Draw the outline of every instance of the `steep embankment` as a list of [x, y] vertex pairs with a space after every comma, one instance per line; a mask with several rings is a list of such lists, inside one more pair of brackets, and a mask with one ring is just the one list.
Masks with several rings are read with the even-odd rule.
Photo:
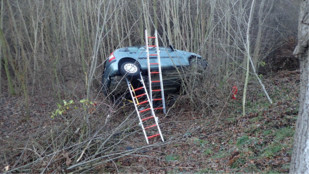
[[[292, 149], [292, 142], [294, 130], [298, 112], [299, 71], [282, 71], [264, 79], [268, 91], [275, 104], [269, 104], [257, 84], [251, 83], [249, 88], [247, 108], [248, 114], [245, 116], [241, 116], [241, 101], [239, 100], [228, 102], [221, 115], [203, 116], [198, 110], [194, 111], [190, 110], [186, 107], [178, 105], [170, 117], [161, 119], [161, 124], [163, 132], [168, 142], [164, 145], [151, 148], [147, 151], [139, 151], [132, 155], [121, 158], [98, 168], [103, 171], [111, 171], [154, 172], [225, 172], [288, 172]], [[138, 146], [134, 143], [132, 148]], [[141, 133], [139, 138], [143, 138]]]
[[[116, 109], [107, 104], [88, 107], [88, 105], [73, 103], [62, 116], [51, 119], [51, 112], [57, 108], [52, 98], [39, 96], [30, 97], [29, 118], [24, 106], [22, 97], [1, 97], [0, 137], [1, 171], [6, 169], [19, 168], [13, 171], [33, 172], [44, 171], [65, 171], [136, 172], [261, 172], [288, 172], [292, 148], [292, 141], [298, 110], [299, 71], [282, 71], [263, 79], [270, 96], [274, 100], [274, 104], [269, 104], [257, 83], [251, 82], [249, 86], [247, 112], [246, 116], [241, 116], [241, 95], [237, 100], [223, 99], [223, 105], [210, 104], [208, 109], [212, 110], [207, 113], [196, 107], [192, 109], [189, 105], [190, 99], [186, 96], [180, 96], [174, 106], [170, 110], [167, 117], [160, 116], [160, 123], [166, 142], [146, 146], [142, 132], [139, 126], [132, 105], [121, 106]], [[90, 114], [90, 122], [91, 130], [84, 129], [85, 122], [83, 112]], [[80, 163], [80, 167], [72, 168], [76, 163]], [[109, 111], [106, 119], [103, 115]], [[88, 135], [83, 132], [90, 131]], [[72, 167], [71, 171], [66, 169]], [[97, 107], [95, 112], [93, 107]]]

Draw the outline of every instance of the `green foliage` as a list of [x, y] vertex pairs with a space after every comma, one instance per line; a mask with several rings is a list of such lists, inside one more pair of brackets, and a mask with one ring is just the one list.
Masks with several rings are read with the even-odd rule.
[[204, 150], [203, 154], [204, 152], [204, 156], [205, 154], [207, 156], [212, 154], [213, 152], [211, 148], [206, 148], [208, 149]]
[[232, 123], [237, 119], [235, 117], [230, 117], [226, 118], [226, 121], [230, 122], [228, 123]]
[[272, 144], [266, 147], [263, 151], [263, 152], [261, 156], [264, 157], [272, 157], [276, 156], [279, 151], [282, 151], [280, 150], [284, 147], [282, 145], [278, 143], [273, 143], [275, 144]]
[[213, 159], [218, 159], [223, 158], [229, 155], [229, 153], [225, 151], [221, 151], [217, 153], [216, 153], [212, 156], [210, 157]]
[[246, 162], [247, 161], [246, 158], [242, 157], [238, 158], [231, 166], [231, 168], [237, 168], [243, 166]]
[[265, 61], [261, 61], [257, 64], [259, 64], [259, 66], [263, 67], [267, 64], [266, 63]]
[[168, 161], [174, 161], [179, 160], [179, 156], [171, 154], [172, 155], [168, 155], [165, 157], [166, 161], [170, 162]]
[[[90, 106], [95, 106], [95, 103], [86, 99], [82, 99], [77, 103], [72, 100], [67, 101], [65, 100], [62, 101], [62, 104], [57, 103], [57, 109], [51, 113], [51, 118], [55, 118], [56, 116], [65, 114], [65, 113], [71, 109], [77, 109], [81, 108], [86, 111]], [[80, 104], [82, 105], [81, 107], [79, 106]]]
[[269, 171], [266, 173], [271, 174], [280, 174], [280, 172], [274, 171]]
[[292, 137], [294, 134], [294, 129], [293, 129], [289, 127], [285, 127], [280, 129], [275, 133], [275, 140], [278, 141], [284, 140], [286, 137]]
[[89, 105], [89, 104], [93, 105], [94, 103], [93, 102], [88, 100], [89, 99], [81, 99], [79, 102], [83, 104]]
[[254, 164], [249, 164], [248, 166], [244, 168], [244, 172], [246, 173], [250, 173], [257, 172], [259, 171], [256, 165]]
[[249, 136], [245, 135], [237, 139], [237, 141], [236, 145], [240, 148], [246, 145], [250, 144], [251, 140], [250, 140]]
[[196, 173], [204, 174], [205, 173], [216, 173], [218, 172], [214, 170], [209, 168], [204, 168], [206, 169], [203, 169]]
[[71, 100], [67, 102], [66, 100], [63, 100], [63, 104], [61, 104], [57, 103], [57, 109], [53, 112], [52, 113], [51, 118], [55, 118], [55, 116], [64, 114], [67, 110], [69, 110], [72, 104], [74, 104], [74, 102], [75, 101]]
[[207, 140], [203, 140], [198, 138], [195, 138], [194, 141], [194, 143], [202, 147], [206, 147], [204, 146], [209, 143], [208, 142]]
[[252, 123], [256, 123], [260, 121], [260, 120], [264, 118], [260, 116], [256, 116], [258, 117], [255, 117], [249, 120], [251, 124]]
[[272, 134], [272, 130], [264, 130], [263, 133], [264, 137], [265, 136]]

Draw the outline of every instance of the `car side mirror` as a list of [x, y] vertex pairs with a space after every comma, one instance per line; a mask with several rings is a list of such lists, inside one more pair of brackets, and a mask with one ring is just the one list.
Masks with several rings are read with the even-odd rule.
[[169, 47], [170, 47], [172, 51], [176, 51], [175, 50], [172, 45], [169, 45]]

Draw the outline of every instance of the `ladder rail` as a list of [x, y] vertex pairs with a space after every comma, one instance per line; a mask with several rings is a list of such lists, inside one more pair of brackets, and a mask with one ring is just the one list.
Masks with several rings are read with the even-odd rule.
[[155, 30], [155, 41], [157, 53], [158, 64], [159, 74], [160, 81], [161, 95], [162, 99], [163, 111], [165, 115], [166, 113], [165, 99], [164, 90], [163, 80], [162, 73], [161, 65], [160, 54], [160, 50], [158, 41], [158, 37], [157, 30]]
[[138, 116], [139, 121], [143, 131], [147, 144], [149, 144], [149, 143], [146, 131], [143, 125], [141, 117], [136, 103], [135, 98], [132, 91], [133, 90], [135, 89], [131, 89], [131, 84], [127, 78], [126, 79], [126, 80], [129, 90], [131, 96], [133, 100], [133, 103], [135, 107], [136, 112]]
[[[151, 76], [153, 73], [151, 73], [151, 65], [152, 65], [156, 64], [158, 67], [158, 72], [154, 73], [160, 75], [159, 76], [159, 78], [161, 93], [162, 103], [163, 109], [163, 113], [166, 114], [166, 108], [164, 91], [164, 87], [162, 73], [161, 62], [160, 53], [160, 49], [158, 39], [158, 34], [156, 29], [155, 31], [155, 35], [153, 38], [152, 36], [148, 37], [148, 33], [146, 28], [145, 33], [146, 51], [147, 56], [148, 74], [149, 88], [149, 92], [150, 102], [153, 103], [153, 97], [152, 84], [152, 80]], [[151, 54], [152, 56], [156, 56], [157, 58], [157, 62], [155, 63], [150, 63], [150, 58], [149, 47], [150, 47], [148, 38], [156, 39], [155, 40], [155, 45], [151, 45], [151, 47], [156, 47], [156, 54]]]
[[[152, 102], [149, 102], [149, 105], [151, 109], [151, 111], [154, 117], [155, 122], [157, 126], [158, 131], [160, 135], [162, 141], [164, 142], [164, 140], [163, 135], [159, 126], [159, 123], [158, 118], [155, 114]], [[141, 73], [140, 76], [141, 77], [140, 80], [143, 86], [145, 86], [145, 84]], [[150, 101], [150, 98], [148, 94], [147, 90], [145, 90], [146, 95], [148, 100]]]
[[148, 43], [148, 36], [147, 29], [145, 29], [145, 35], [146, 49], [147, 59], [148, 73], [149, 89], [149, 93], [150, 103], [152, 103], [152, 93], [151, 89], [152, 91], [151, 76], [151, 68], [150, 59]]

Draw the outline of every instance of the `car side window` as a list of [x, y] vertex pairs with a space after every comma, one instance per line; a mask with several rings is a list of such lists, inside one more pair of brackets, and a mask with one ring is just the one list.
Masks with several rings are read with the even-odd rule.
[[147, 49], [145, 47], [141, 47], [140, 50], [140, 51], [144, 51], [143, 52]]
[[172, 51], [170, 48], [160, 47], [160, 51], [164, 51], [168, 52]]
[[[156, 52], [156, 48], [154, 47], [149, 47], [149, 51], [154, 52]], [[141, 47], [140, 50], [142, 52], [146, 52], [146, 47]], [[161, 48], [160, 47], [160, 49], [161, 49]]]

